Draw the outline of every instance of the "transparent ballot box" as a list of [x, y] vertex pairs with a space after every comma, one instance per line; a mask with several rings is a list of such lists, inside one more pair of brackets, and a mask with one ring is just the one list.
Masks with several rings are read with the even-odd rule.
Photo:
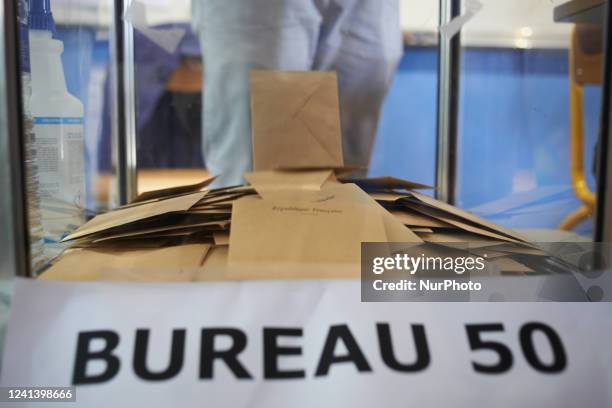
[[608, 302], [612, 300], [612, 168], [610, 143], [612, 102], [612, 6], [602, 0], [7, 0], [0, 2], [0, 334], [0, 403], [61, 400], [79, 406], [323, 406], [434, 406], [611, 406], [609, 341], [612, 331]]
[[[512, 243], [605, 241], [609, 235], [607, 111], [605, 63], [605, 6], [579, 2], [412, 1], [360, 2], [294, 2], [287, 0], [238, 2], [125, 0], [119, 1], [20, 0], [7, 5], [3, 136], [7, 220], [4, 231], [12, 261], [6, 276], [20, 275], [53, 279], [108, 279], [95, 265], [123, 265], [123, 261], [160, 266], [151, 279], [165, 279], [163, 269], [186, 263], [198, 270], [206, 264], [265, 262], [268, 256], [300, 264], [305, 254], [320, 253], [324, 262], [343, 262], [360, 252], [350, 242], [461, 242], [502, 239]], [[311, 246], [318, 227], [270, 218], [249, 202], [259, 198], [282, 201], [291, 210], [294, 202], [318, 202], [326, 192], [347, 205], [368, 205], [378, 211], [371, 221], [363, 208], [352, 208], [343, 222], [321, 224], [338, 237], [334, 245]], [[188, 279], [216, 279], [225, 275], [213, 268], [212, 276], [200, 271]], [[254, 246], [253, 231], [275, 230]], [[296, 228], [289, 240], [282, 234], [288, 224]], [[248, 222], [238, 223], [238, 210], [248, 215]], [[63, 272], [87, 264], [75, 276]], [[122, 279], [138, 279], [128, 273]]]

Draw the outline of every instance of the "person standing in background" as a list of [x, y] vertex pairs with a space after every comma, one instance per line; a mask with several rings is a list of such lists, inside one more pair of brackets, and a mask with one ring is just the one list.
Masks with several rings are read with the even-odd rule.
[[209, 172], [218, 176], [214, 186], [219, 187], [243, 183], [242, 174], [252, 168], [250, 117], [249, 72], [253, 69], [268, 69], [298, 71], [336, 71], [338, 77], [344, 160], [347, 165], [368, 166], [383, 101], [402, 53], [402, 41], [397, 0], [192, 0], [193, 26], [200, 40], [204, 66], [202, 147]]

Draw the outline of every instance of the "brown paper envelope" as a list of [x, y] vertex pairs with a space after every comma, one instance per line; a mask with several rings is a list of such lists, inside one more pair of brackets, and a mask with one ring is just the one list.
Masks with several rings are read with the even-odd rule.
[[306, 171], [289, 171], [268, 170], [253, 172], [243, 174], [245, 178], [261, 197], [274, 199], [273, 195], [289, 195], [296, 191], [319, 191], [325, 182], [335, 177], [331, 170]]
[[120, 238], [99, 242], [93, 242], [86, 244], [80, 244], [73, 247], [86, 248], [96, 248], [120, 250], [127, 249], [133, 249], [158, 248], [172, 246], [203, 243], [208, 244], [214, 243], [213, 234], [214, 230], [203, 230], [180, 232], [170, 232], [154, 233], [132, 237]]
[[270, 263], [293, 264], [308, 263], [313, 264], [359, 264], [360, 258], [361, 242], [381, 242], [386, 240], [386, 231], [379, 212], [373, 211], [368, 205], [348, 203], [319, 203], [261, 200], [244, 198], [234, 203], [230, 236], [229, 264], [266, 264]]
[[[67, 248], [60, 256], [54, 260], [53, 264], [38, 277], [38, 279], [45, 280], [85, 281], [94, 281], [101, 280], [101, 272], [99, 263], [94, 263], [93, 267], [89, 267], [90, 262], [98, 260], [88, 256], [91, 250], [76, 248]], [[96, 253], [92, 257], [97, 258]]]
[[377, 201], [381, 201], [386, 203], [391, 204], [401, 199], [411, 197], [407, 193], [387, 192], [374, 192], [369, 194], [373, 199]]
[[325, 197], [325, 202], [335, 202], [358, 203], [366, 205], [374, 211], [379, 213], [384, 223], [386, 234], [386, 240], [383, 242], [424, 242], [418, 236], [400, 222], [390, 213], [386, 209], [380, 205], [369, 195], [362, 190], [357, 185], [350, 183], [345, 184], [337, 184], [325, 186], [321, 191]]
[[120, 208], [97, 216], [68, 236], [62, 241], [67, 241], [137, 221], [146, 219], [170, 213], [186, 211], [206, 195], [206, 191], [181, 196], [165, 200], [157, 201], [134, 207], [124, 208]]
[[358, 185], [358, 186], [366, 191], [390, 190], [401, 189], [405, 190], [422, 189], [434, 189], [431, 186], [388, 176], [383, 177], [344, 179], [340, 180], [343, 182], [353, 183]]
[[70, 242], [72, 243], [79, 243], [96, 240], [112, 236], [119, 237], [123, 235], [131, 235], [150, 230], [157, 231], [171, 230], [177, 228], [183, 228], [194, 225], [199, 224], [215, 222], [226, 222], [230, 220], [231, 214], [208, 214], [194, 213], [189, 210], [188, 211], [166, 214], [133, 222], [123, 225], [84, 236]]
[[435, 218], [427, 216], [409, 209], [405, 208], [400, 210], [390, 210], [389, 212], [401, 222], [405, 225], [419, 227], [437, 227], [441, 228], [454, 227], [450, 225]]
[[468, 243], [472, 247], [495, 246], [500, 244], [500, 240], [495, 240], [488, 237], [457, 229], [456, 231], [449, 231], [441, 232], [437, 231], [432, 233], [417, 233], [425, 242], [444, 244], [442, 243]]
[[135, 235], [130, 235], [118, 237], [107, 237], [91, 240], [89, 245], [85, 244], [86, 245], [81, 244], [80, 247], [84, 247], [93, 246], [98, 247], [113, 246], [120, 249], [120, 245], [128, 241], [134, 243], [138, 242], [135, 240], [151, 240], [155, 238], [161, 239], [177, 237], [186, 237], [194, 233], [193, 231], [187, 230], [175, 230], [173, 231], [151, 232], [138, 233]]
[[133, 258], [133, 263], [131, 267], [123, 267], [124, 259], [119, 263], [119, 267], [102, 270], [101, 279], [108, 281], [159, 282], [189, 282], [194, 281], [203, 261], [211, 247], [209, 244], [186, 244], [188, 245], [175, 246], [162, 248], [149, 253], [144, 253], [138, 256], [134, 254], [130, 254], [130, 258]]
[[421, 206], [415, 206], [413, 209], [426, 215], [434, 217], [444, 222], [471, 233], [480, 235], [491, 238], [492, 240], [517, 243], [523, 243], [523, 242], [499, 233], [493, 232], [488, 229], [476, 226], [466, 221], [462, 221], [453, 215], [437, 209], [436, 208]]
[[232, 208], [232, 203], [234, 202], [225, 202], [221, 203], [209, 204], [204, 207], [195, 208], [195, 207], [189, 210], [190, 212], [192, 209], [196, 212], [200, 210], [227, 210]]
[[136, 238], [142, 235], [151, 235], [157, 233], [169, 233], [173, 231], [178, 231], [185, 230], [185, 234], [201, 230], [206, 228], [217, 229], [223, 229], [228, 227], [230, 222], [229, 220], [226, 221], [213, 221], [190, 224], [166, 226], [157, 228], [151, 228], [117, 234], [106, 236], [93, 240], [94, 243], [97, 243], [122, 238], [129, 238], [127, 237]]
[[[300, 190], [296, 189], [278, 190], [268, 190], [264, 192], [264, 198], [268, 200], [283, 201], [297, 201], [315, 203], [327, 202], [332, 200], [334, 196], [325, 190], [323, 188], [328, 185], [327, 183], [323, 185], [322, 190]], [[332, 183], [336, 185], [340, 183]]]
[[418, 236], [389, 213], [385, 209], [381, 207], [379, 211], [383, 220], [385, 226], [386, 236], [386, 242], [394, 242], [398, 243], [410, 242], [414, 243], [419, 242], [424, 242]]
[[348, 183], [346, 184], [334, 183], [324, 184], [320, 191], [296, 191], [268, 192], [267, 197], [276, 199], [293, 200], [314, 203], [349, 203], [366, 205], [372, 211], [379, 213], [385, 227], [386, 235], [384, 242], [423, 242], [418, 236], [400, 222], [366, 193], [354, 184]]
[[462, 210], [458, 208], [428, 196], [415, 192], [411, 192], [411, 195], [420, 201], [428, 205], [449, 213], [455, 216], [460, 217], [473, 223], [478, 224], [486, 228], [494, 231], [498, 233], [512, 238], [515, 240], [529, 243], [527, 238], [513, 231], [488, 221], [481, 218], [467, 211]]
[[198, 208], [193, 208], [185, 212], [187, 215], [194, 214], [196, 215], [201, 214], [205, 214], [213, 216], [216, 216], [227, 215], [229, 219], [229, 217], [231, 214], [231, 208], [227, 209], [211, 208], [204, 208], [196, 209]]
[[517, 254], [537, 256], [549, 256], [551, 255], [542, 250], [538, 248], [534, 247], [517, 246], [511, 244], [507, 245], [502, 245], [492, 248], [496, 251], [503, 252], [507, 254]]
[[206, 257], [203, 266], [198, 272], [195, 278], [196, 281], [252, 280], [287, 279], [359, 279], [360, 275], [360, 266], [356, 265], [332, 264], [328, 265], [316, 264], [298, 264], [292, 263], [288, 265], [278, 264], [254, 264], [246, 265], [243, 267], [237, 266], [228, 267], [228, 246], [216, 246], [211, 248]]
[[409, 229], [413, 232], [427, 233], [431, 233], [435, 232], [430, 228], [424, 227], [409, 227]]
[[250, 264], [242, 266], [233, 265], [230, 269], [228, 265], [228, 257], [229, 245], [212, 247], [208, 253], [201, 268], [195, 278], [196, 281], [252, 280], [287, 279], [358, 279], [360, 276], [360, 269], [359, 265], [329, 264], [331, 265], [313, 264]]
[[225, 232], [214, 232], [213, 235], [215, 245], [221, 246], [225, 245], [229, 245], [229, 232], [223, 231]]
[[[150, 204], [156, 202], [164, 201], [164, 200], [177, 198], [183, 196], [189, 195], [195, 193], [193, 192], [187, 192], [189, 193], [185, 193], [173, 195], [157, 198], [150, 199], [150, 200], [135, 202], [134, 201], [128, 204], [123, 205], [114, 209], [113, 210], [113, 211], [121, 209], [125, 209], [134, 207], [138, 207], [146, 204]], [[202, 190], [205, 191], [209, 191], [207, 190]]]
[[292, 280], [335, 279], [359, 279], [360, 275], [360, 265], [356, 264], [338, 263], [324, 264], [326, 263], [278, 263], [266, 264], [260, 263], [250, 264], [242, 263], [229, 265], [225, 275], [225, 279], [230, 280]]
[[98, 248], [119, 250], [128, 249], [146, 249], [158, 248], [171, 245], [172, 241], [171, 237], [164, 235], [162, 236], [152, 236], [138, 237], [137, 239], [127, 238], [122, 238], [110, 241], [99, 243], [95, 243], [91, 241], [83, 243], [79, 241], [75, 241], [75, 244], [70, 248]]
[[209, 190], [208, 196], [212, 197], [220, 195], [237, 193], [254, 194], [255, 190], [250, 186], [241, 185], [239, 186], [226, 187], [214, 189]]
[[149, 191], [141, 193], [133, 202], [139, 202], [148, 201], [154, 199], [166, 198], [170, 196], [179, 195], [187, 193], [196, 192], [211, 184], [217, 177], [211, 177], [199, 183], [189, 185], [179, 186], [156, 190]]
[[210, 247], [208, 244], [192, 244], [152, 249], [135, 249], [131, 250], [109, 249], [72, 249], [67, 251], [46, 271], [41, 275], [39, 279], [52, 280], [110, 280], [133, 281], [192, 281]]
[[227, 264], [228, 252], [228, 246], [214, 246], [208, 252], [195, 278], [196, 281], [222, 281], [227, 279], [227, 272], [228, 268]]
[[230, 194], [217, 195], [212, 197], [208, 197], [208, 196], [201, 200], [193, 206], [192, 205], [191, 210], [196, 210], [202, 208], [206, 208], [214, 204], [219, 204], [233, 201], [247, 194], [241, 193], [234, 193]]
[[273, 71], [251, 71], [251, 117], [254, 170], [268, 170], [284, 167], [319, 166], [343, 166], [342, 147], [336, 74], [332, 72], [295, 72]]

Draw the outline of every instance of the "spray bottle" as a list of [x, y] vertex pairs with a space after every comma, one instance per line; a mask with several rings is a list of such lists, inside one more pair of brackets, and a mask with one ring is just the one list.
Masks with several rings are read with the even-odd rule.
[[54, 38], [55, 24], [50, 5], [50, 0], [31, 0], [28, 21], [29, 29], [32, 88], [30, 108], [33, 117], [40, 197], [41, 216], [45, 239], [45, 254], [50, 257], [58, 254], [62, 248], [57, 243], [68, 233], [83, 223], [85, 192], [83, 121], [84, 111], [83, 104], [74, 96], [68, 92], [61, 57], [64, 43]]
[[36, 158], [34, 140], [33, 121], [30, 108], [31, 88], [31, 76], [28, 23], [28, 5], [26, 0], [18, 0], [18, 18], [20, 49], [20, 64], [23, 110], [23, 132], [25, 161], [26, 185], [28, 212], [31, 270], [35, 275], [41, 272], [46, 262], [43, 252], [43, 231], [41, 223], [40, 210], [38, 175], [35, 158]]

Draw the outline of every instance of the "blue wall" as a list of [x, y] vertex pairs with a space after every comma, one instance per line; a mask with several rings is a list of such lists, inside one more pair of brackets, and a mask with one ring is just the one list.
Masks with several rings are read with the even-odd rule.
[[[462, 56], [459, 135], [458, 192], [458, 205], [475, 211], [509, 227], [552, 228], [557, 226], [564, 216], [580, 205], [571, 189], [569, 167], [569, 105], [567, 51], [558, 50], [465, 49]], [[374, 175], [390, 174], [430, 184], [435, 181], [436, 81], [437, 60], [435, 48], [408, 48], [403, 58], [384, 107], [370, 172]], [[590, 172], [599, 116], [599, 89], [592, 87], [585, 90], [585, 156], [590, 186], [595, 184]], [[577, 231], [588, 234], [592, 229], [592, 222], [585, 222]]]
[[391, 175], [433, 185], [435, 170], [435, 146], [437, 99], [437, 51], [431, 48], [411, 48], [406, 50], [386, 99], [379, 126], [379, 130], [372, 157], [370, 173], [375, 176], [380, 175]]

